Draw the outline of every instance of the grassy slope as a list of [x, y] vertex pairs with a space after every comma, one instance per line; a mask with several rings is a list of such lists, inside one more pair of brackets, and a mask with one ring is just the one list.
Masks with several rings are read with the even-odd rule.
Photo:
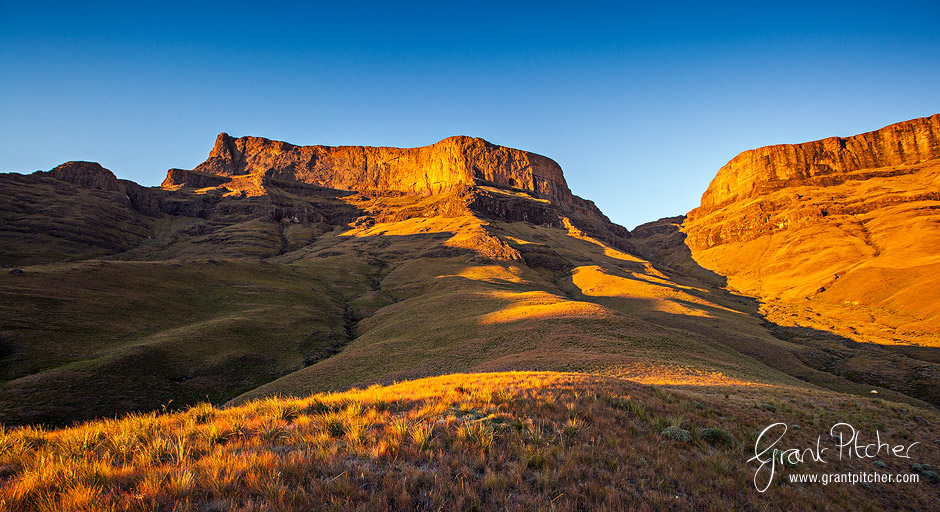
[[[940, 347], [940, 304], [935, 299], [935, 291], [940, 285], [940, 260], [936, 242], [940, 237], [940, 198], [937, 185], [940, 181], [940, 161], [932, 161], [912, 168], [910, 174], [847, 181], [837, 186], [801, 186], [782, 189], [754, 200], [793, 206], [770, 216], [766, 223], [787, 225], [803, 211], [826, 210], [828, 215], [808, 223], [799, 223], [746, 242], [729, 243], [694, 252], [695, 261], [727, 277], [730, 288], [766, 301], [765, 312], [770, 320], [782, 325], [796, 325], [824, 330], [861, 342]], [[735, 217], [731, 208], [744, 208], [748, 205], [731, 205], [728, 211], [722, 210], [696, 221], [696, 226]], [[890, 174], [891, 169], [878, 169]]]
[[[641, 382], [706, 383], [760, 382], [802, 385], [794, 376], [813, 384], [862, 395], [872, 389], [812, 368], [793, 355], [800, 347], [771, 335], [746, 301], [678, 274], [663, 274], [641, 259], [593, 240], [568, 223], [563, 229], [520, 222], [485, 221], [468, 214], [447, 197], [355, 197], [333, 200], [332, 209], [352, 208], [379, 220], [325, 230], [324, 226], [260, 222], [242, 212], [234, 198], [228, 217], [205, 219], [166, 216], [153, 222], [153, 238], [111, 260], [27, 266], [23, 275], [0, 274], [3, 349], [2, 421], [55, 423], [136, 410], [152, 410], [170, 402], [182, 407], [206, 398], [220, 403], [246, 392], [239, 400], [275, 393], [300, 394], [453, 372], [523, 370], [578, 371], [628, 377]], [[264, 260], [179, 260], [179, 256], [214, 256], [219, 244], [229, 245], [228, 254], [289, 251]], [[492, 261], [486, 254], [517, 258]], [[170, 257], [162, 261], [124, 261]], [[880, 388], [894, 399], [907, 399]]]
[[[940, 414], [885, 401], [784, 386], [650, 386], [608, 377], [543, 372], [452, 375], [301, 399], [268, 399], [221, 410], [203, 404], [184, 413], [135, 415], [47, 432], [31, 427], [0, 432], [0, 505], [8, 510], [409, 510], [416, 509], [553, 510], [618, 509], [641, 510], [933, 510], [940, 501], [940, 486], [924, 471], [918, 483], [869, 485], [788, 483], [788, 474], [844, 472], [913, 473], [912, 464], [940, 464]], [[781, 447], [810, 447], [837, 422], [848, 422], [861, 430], [866, 443], [878, 428], [882, 441], [913, 446], [910, 460], [886, 456], [838, 459], [831, 447], [825, 464], [809, 460], [795, 467], [779, 467], [773, 485], [762, 495], [752, 485], [756, 465], [745, 462], [754, 454], [754, 442], [761, 429], [778, 420], [791, 426]], [[672, 425], [690, 433], [689, 441], [674, 440], [662, 432]], [[722, 430], [716, 435], [705, 435], [705, 428]], [[919, 414], [930, 426], [914, 419]]]
[[[376, 291], [393, 302], [358, 323], [355, 340], [339, 354], [252, 390], [235, 401], [275, 394], [304, 394], [453, 372], [525, 370], [576, 371], [629, 377], [639, 382], [735, 383], [754, 382], [801, 385], [805, 382], [845, 392], [868, 394], [873, 387], [895, 399], [912, 400], [876, 385], [860, 384], [808, 366], [797, 356], [802, 346], [774, 337], [759, 318], [750, 314], [753, 304], [679, 275], [664, 275], [643, 260], [590, 239], [571, 226], [565, 229], [492, 221], [484, 227], [475, 219], [449, 219], [413, 219], [384, 223], [317, 241], [328, 245], [333, 258], [344, 261], [357, 252], [371, 254], [377, 264]], [[539, 249], [570, 268], [550, 269], [517, 261], [493, 261], [469, 254], [452, 257], [416, 258], [479, 228], [529, 255]], [[293, 265], [313, 268], [323, 264], [315, 245], [282, 257]]]
[[16, 265], [58, 261], [69, 258], [82, 259], [103, 256], [135, 247], [151, 236], [150, 219], [133, 210], [122, 193], [114, 191], [96, 190], [80, 187], [50, 177], [24, 176], [10, 173], [0, 175], [0, 261], [0, 265]]
[[103, 262], [99, 261], [27, 267], [23, 275], [0, 274], [0, 305], [4, 343], [2, 399], [4, 421], [61, 421], [65, 419], [81, 419], [128, 410], [152, 410], [173, 399], [184, 404], [206, 399], [223, 400], [279, 376], [327, 354], [330, 346], [347, 342], [343, 323], [342, 288], [294, 268], [240, 261], [138, 262]]

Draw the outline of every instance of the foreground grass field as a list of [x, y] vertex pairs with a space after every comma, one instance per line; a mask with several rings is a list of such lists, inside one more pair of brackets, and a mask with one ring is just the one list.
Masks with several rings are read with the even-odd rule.
[[[614, 378], [570, 373], [514, 373], [458, 374], [303, 398], [269, 398], [222, 410], [206, 404], [172, 414], [138, 414], [56, 430], [26, 427], [2, 431], [0, 444], [0, 506], [5, 510], [509, 510], [778, 510], [790, 508], [801, 510], [936, 510], [940, 496], [935, 469], [940, 461], [940, 415], [894, 402], [784, 386], [648, 386]], [[778, 467], [774, 482], [764, 494], [754, 488], [754, 441], [764, 427], [778, 421], [790, 424], [786, 447], [810, 447], [836, 423], [846, 421], [873, 438], [876, 428], [884, 442], [915, 444], [908, 459], [886, 456], [833, 460]], [[859, 472], [919, 473], [918, 484], [789, 484], [788, 473]]]

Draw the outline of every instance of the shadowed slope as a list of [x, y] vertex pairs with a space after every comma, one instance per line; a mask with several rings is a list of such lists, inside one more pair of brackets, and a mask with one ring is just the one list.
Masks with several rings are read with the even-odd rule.
[[936, 404], [940, 382], [940, 311], [937, 291], [940, 287], [940, 255], [937, 251], [940, 229], [940, 115], [901, 123], [846, 139], [834, 138], [791, 146], [773, 146], [743, 153], [721, 169], [697, 208], [685, 218], [664, 219], [635, 228], [631, 244], [654, 262], [720, 285], [726, 279], [727, 289], [755, 298], [772, 334], [791, 345], [788, 351], [809, 367], [863, 383], [888, 386]]

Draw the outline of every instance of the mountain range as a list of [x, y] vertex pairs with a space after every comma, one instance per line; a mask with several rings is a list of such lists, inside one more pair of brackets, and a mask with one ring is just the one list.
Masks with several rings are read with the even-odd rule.
[[[744, 151], [719, 170], [697, 209], [628, 230], [611, 222], [594, 204], [571, 193], [559, 164], [544, 156], [460, 135], [420, 148], [298, 146], [262, 138], [219, 135], [206, 161], [192, 169], [170, 169], [160, 187], [141, 187], [92, 162], [67, 162], [47, 172], [0, 174], [0, 508], [12, 510], [435, 510], [628, 509], [632, 510], [933, 509], [940, 499], [940, 392], [940, 251], [940, 114], [849, 137]], [[855, 444], [879, 440], [846, 458], [786, 460], [774, 449], [772, 475], [760, 457], [761, 436], [774, 426], [785, 428], [787, 448], [817, 446], [839, 425], [858, 426]], [[829, 471], [920, 479], [910, 484], [817, 485], [792, 478]], [[906, 448], [908, 457], [883, 453], [882, 442]]]
[[2, 383], [0, 390], [0, 422], [60, 424], [133, 411], [187, 406], [207, 398], [215, 404], [277, 394], [301, 394], [457, 372], [525, 370], [571, 371], [624, 377], [638, 382], [688, 384], [727, 383], [807, 385], [863, 395], [874, 389], [891, 399], [938, 407], [940, 376], [937, 236], [940, 230], [940, 114], [849, 137], [744, 151], [720, 170], [694, 211], [627, 230], [609, 221], [593, 203], [571, 194], [559, 165], [547, 157], [466, 137], [452, 137], [422, 148], [296, 146], [262, 138], [219, 135], [206, 161], [192, 170], [170, 169], [159, 188], [141, 187], [92, 162], [68, 162], [44, 173], [0, 175], [0, 259], [7, 267], [0, 280]]

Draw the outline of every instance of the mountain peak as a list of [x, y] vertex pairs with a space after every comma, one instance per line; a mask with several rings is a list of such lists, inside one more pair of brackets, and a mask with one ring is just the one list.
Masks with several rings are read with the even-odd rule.
[[518, 189], [539, 198], [548, 199], [564, 210], [594, 210], [593, 205], [573, 196], [565, 180], [561, 167], [550, 158], [526, 151], [492, 144], [481, 138], [465, 136], [450, 137], [428, 146], [409, 148], [357, 146], [298, 146], [285, 142], [249, 136], [235, 138], [224, 132], [219, 134], [207, 160], [191, 171], [175, 169], [169, 171], [163, 187], [204, 187], [208, 183], [225, 182], [236, 176], [250, 176], [289, 182], [293, 181], [344, 190], [379, 190], [423, 195], [436, 194], [458, 186], [489, 185]]

